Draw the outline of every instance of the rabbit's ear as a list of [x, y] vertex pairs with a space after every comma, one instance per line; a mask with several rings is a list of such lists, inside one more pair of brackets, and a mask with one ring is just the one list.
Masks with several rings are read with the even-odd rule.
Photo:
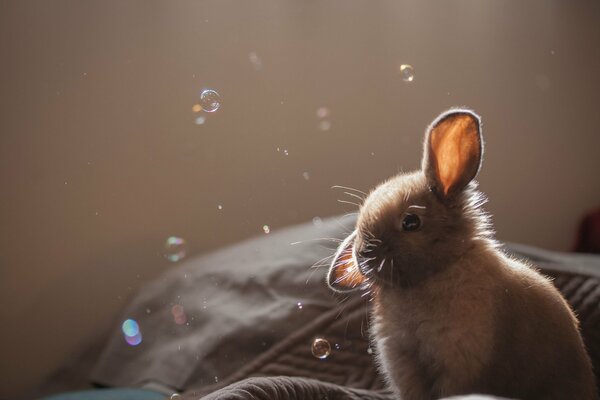
[[353, 246], [357, 231], [353, 231], [340, 245], [333, 259], [327, 275], [327, 283], [332, 290], [339, 292], [350, 292], [359, 289], [361, 285], [364, 281], [364, 277], [360, 271], [357, 264], [356, 259], [353, 253]]
[[441, 114], [430, 126], [426, 135], [422, 168], [430, 186], [440, 196], [447, 198], [463, 190], [466, 185], [476, 176], [481, 164], [483, 145], [481, 134], [481, 128], [480, 117], [470, 110], [454, 109]]

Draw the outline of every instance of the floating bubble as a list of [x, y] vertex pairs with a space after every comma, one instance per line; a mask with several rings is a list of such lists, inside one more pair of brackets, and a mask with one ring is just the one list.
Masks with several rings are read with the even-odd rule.
[[223, 206], [219, 204], [218, 207], [217, 205], [218, 210], [222, 210], [223, 208]]
[[401, 64], [399, 70], [403, 81], [408, 82], [412, 82], [414, 79], [414, 69], [411, 65], [407, 64]]
[[175, 393], [170, 396], [169, 400], [181, 400], [183, 398], [180, 394], [176, 393]]
[[204, 116], [198, 116], [195, 120], [195, 124], [198, 125], [203, 125], [206, 121], [206, 117]]
[[310, 176], [309, 172], [303, 172], [303, 174], [302, 174], [304, 179], [307, 180], [311, 179], [310, 178]]
[[331, 122], [327, 120], [323, 120], [319, 122], [318, 127], [320, 130], [324, 131], [328, 131], [331, 127]]
[[175, 323], [179, 325], [183, 325], [187, 323], [187, 315], [185, 314], [184, 307], [179, 304], [175, 304], [171, 309], [171, 312], [173, 316], [174, 320]]
[[195, 113], [197, 113], [201, 111], [202, 111], [202, 106], [199, 104], [194, 104], [192, 107], [192, 111]]
[[283, 150], [285, 156], [288, 156], [289, 154], [288, 150], [286, 149]]
[[258, 70], [262, 69], [262, 61], [261, 59], [256, 52], [250, 52], [248, 58], [250, 59], [249, 60], [255, 69]]
[[298, 302], [297, 305], [298, 309], [303, 309], [303, 306], [301, 302]]
[[370, 347], [367, 348], [367, 353], [369, 354], [373, 354], [373, 349]]
[[268, 225], [264, 225], [263, 228], [263, 230], [265, 234], [269, 234], [270, 232], [270, 227]]
[[215, 112], [220, 108], [221, 104], [221, 99], [219, 94], [215, 91], [211, 89], [206, 89], [201, 92], [200, 97], [200, 104], [203, 110], [207, 112]]
[[335, 343], [334, 346], [335, 349], [339, 351], [341, 350], [341, 345], [339, 343]]
[[184, 239], [179, 237], [171, 236], [166, 240], [165, 245], [165, 258], [172, 262], [176, 262], [179, 261], [185, 257], [187, 253], [187, 244]]
[[140, 344], [142, 341], [142, 337], [141, 333], [138, 332], [136, 335], [132, 336], [125, 336], [125, 340], [128, 344], [132, 346], [136, 346]]
[[217, 375], [216, 377], [215, 375], [214, 380], [217, 384], [219, 380]]
[[331, 351], [331, 347], [329, 342], [325, 339], [319, 337], [314, 340], [311, 347], [312, 354], [317, 358], [321, 359], [325, 359], [330, 355]]
[[330, 114], [329, 110], [325, 107], [320, 107], [319, 109], [318, 107], [316, 114], [318, 118], [323, 119], [321, 118], [326, 118]]
[[132, 319], [128, 319], [123, 322], [122, 326], [122, 330], [125, 336], [133, 337], [134, 336], [138, 335], [140, 331], [138, 323], [134, 320]]

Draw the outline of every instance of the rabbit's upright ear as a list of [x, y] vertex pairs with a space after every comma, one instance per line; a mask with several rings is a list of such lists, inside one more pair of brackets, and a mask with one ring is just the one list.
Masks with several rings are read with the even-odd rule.
[[359, 289], [361, 285], [364, 281], [364, 277], [358, 267], [353, 251], [353, 246], [356, 235], [356, 231], [354, 231], [340, 244], [333, 259], [327, 275], [327, 283], [332, 290], [339, 292], [350, 292]]
[[441, 198], [448, 198], [464, 189], [467, 184], [475, 177], [480, 167], [483, 150], [480, 117], [470, 110], [454, 109], [441, 114], [430, 126], [426, 135], [422, 167], [430, 186]]

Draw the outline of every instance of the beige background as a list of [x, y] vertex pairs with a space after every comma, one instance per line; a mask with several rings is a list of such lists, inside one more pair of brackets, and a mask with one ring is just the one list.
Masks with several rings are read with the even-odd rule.
[[[342, 184], [366, 190], [397, 171], [419, 167], [423, 129], [440, 111], [455, 105], [469, 105], [483, 116], [486, 151], [480, 183], [489, 198], [499, 238], [565, 251], [572, 246], [575, 227], [582, 214], [600, 204], [600, 136], [600, 3], [596, 1], [307, 1], [153, 1], [5, 1], [0, 4], [0, 181], [1, 185], [0, 240], [0, 397], [12, 398], [40, 380], [93, 337], [113, 327], [122, 306], [141, 283], [172, 267], [162, 256], [162, 243], [170, 234], [187, 238], [192, 255], [261, 233], [265, 223], [273, 230], [295, 223], [350, 211], [352, 207], [335, 201], [343, 195], [329, 187]], [[191, 108], [203, 87], [215, 88], [222, 96], [222, 108], [198, 126]], [[331, 130], [319, 131], [316, 109], [328, 107]], [[399, 73], [400, 63], [414, 65], [415, 81], [404, 83]], [[263, 66], [258, 71], [248, 57], [254, 51]]]

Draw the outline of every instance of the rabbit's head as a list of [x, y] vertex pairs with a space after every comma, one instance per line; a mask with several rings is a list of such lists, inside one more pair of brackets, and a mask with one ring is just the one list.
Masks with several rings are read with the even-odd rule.
[[476, 189], [474, 179], [480, 167], [483, 149], [480, 119], [473, 111], [462, 109], [452, 109], [440, 115], [428, 128], [425, 135], [422, 169], [411, 173], [400, 174], [381, 184], [370, 193], [361, 206], [355, 230], [340, 245], [335, 255], [327, 277], [329, 286], [336, 291], [351, 291], [370, 284], [381, 286], [402, 288], [417, 285], [454, 262], [472, 247], [475, 239], [487, 238], [489, 231], [486, 215], [478, 208], [486, 200]]

